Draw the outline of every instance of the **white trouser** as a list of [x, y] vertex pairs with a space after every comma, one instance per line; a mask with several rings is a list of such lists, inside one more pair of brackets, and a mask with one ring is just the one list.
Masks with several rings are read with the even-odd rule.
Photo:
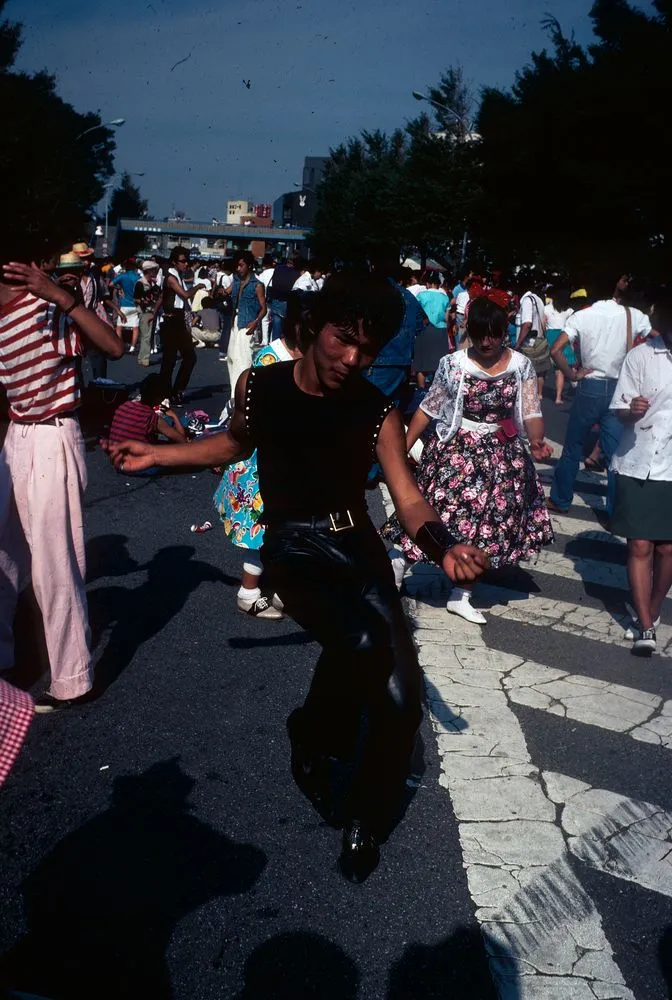
[[239, 328], [237, 315], [233, 323], [230, 335], [226, 362], [229, 376], [230, 390], [231, 397], [234, 397], [236, 384], [242, 372], [252, 365], [252, 335], [248, 335], [245, 326]]
[[76, 698], [91, 688], [88, 614], [85, 589], [85, 560], [82, 497], [86, 484], [85, 448], [78, 420], [69, 416], [41, 424], [10, 424], [3, 447], [0, 477], [0, 667], [7, 668], [13, 664], [12, 624], [19, 590], [31, 575], [36, 599], [42, 614], [45, 638], [51, 667], [51, 693], [58, 699]]

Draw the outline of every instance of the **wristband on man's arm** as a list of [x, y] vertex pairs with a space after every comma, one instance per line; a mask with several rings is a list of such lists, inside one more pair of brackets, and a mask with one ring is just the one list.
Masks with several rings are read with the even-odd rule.
[[416, 534], [415, 543], [431, 561], [440, 566], [447, 551], [459, 542], [440, 521], [427, 521], [420, 528]]
[[77, 306], [82, 304], [77, 298], [73, 298], [73, 300], [71, 304], [62, 310], [62, 314], [67, 317]]

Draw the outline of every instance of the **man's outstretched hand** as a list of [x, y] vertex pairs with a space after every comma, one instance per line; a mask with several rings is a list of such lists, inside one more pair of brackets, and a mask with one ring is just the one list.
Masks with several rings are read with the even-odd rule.
[[111, 462], [119, 471], [132, 473], [146, 470], [157, 464], [154, 446], [148, 443], [136, 441], [127, 441], [116, 443], [103, 439], [100, 443], [102, 448], [107, 452]]
[[457, 544], [447, 551], [442, 562], [442, 568], [449, 578], [456, 583], [472, 582], [481, 576], [483, 572], [489, 568], [490, 563], [486, 554], [481, 550], [473, 546], [464, 544]]

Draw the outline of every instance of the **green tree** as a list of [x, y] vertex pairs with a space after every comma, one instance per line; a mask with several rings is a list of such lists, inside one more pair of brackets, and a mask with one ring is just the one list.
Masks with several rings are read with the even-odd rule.
[[[95, 113], [81, 114], [57, 95], [55, 78], [45, 72], [30, 75], [14, 71], [13, 67], [21, 42], [21, 25], [3, 20], [0, 24], [0, 104], [3, 108], [0, 150], [0, 211], [3, 222], [3, 243], [16, 251], [37, 246], [64, 246], [87, 230], [91, 208], [102, 198], [104, 181], [112, 174], [114, 143], [112, 131], [101, 127], [101, 118]], [[6, 5], [6, 0], [0, 0], [0, 15]]]
[[664, 253], [672, 236], [672, 219], [662, 138], [672, 95], [672, 86], [667, 69], [672, 55], [672, 24], [670, 0], [656, 0], [654, 15], [647, 15], [623, 0], [597, 0], [591, 10], [596, 42], [585, 50], [552, 18], [546, 20], [550, 49], [532, 55], [530, 64], [520, 71], [510, 91], [485, 90], [478, 118], [483, 166], [483, 192], [477, 222], [480, 237], [502, 261], [545, 264], [581, 273], [636, 268], [654, 272], [665, 267]]
[[361, 137], [349, 139], [331, 152], [322, 181], [317, 190], [318, 206], [314, 229], [313, 245], [320, 256], [356, 260], [362, 259], [374, 248], [384, 245], [400, 246], [403, 241], [403, 230], [398, 211], [398, 199], [399, 187], [407, 150], [407, 138], [401, 130], [397, 130], [389, 137], [378, 130], [374, 132], [363, 132]]
[[469, 95], [460, 71], [450, 69], [429, 93], [432, 100], [455, 109], [458, 117], [442, 108], [433, 108], [433, 119], [425, 113], [388, 136], [379, 131], [365, 132], [332, 150], [318, 194], [318, 207], [313, 244], [320, 256], [360, 259], [379, 247], [394, 248], [401, 253], [418, 253], [423, 260], [431, 256], [448, 265], [460, 257], [463, 233], [470, 225], [473, 206], [479, 195], [477, 143], [471, 142], [468, 123]]
[[148, 202], [142, 198], [139, 187], [133, 182], [131, 176], [127, 171], [121, 174], [120, 184], [113, 191], [110, 201], [108, 217], [110, 225], [116, 225], [121, 218], [129, 218], [136, 219], [144, 217], [148, 210]]

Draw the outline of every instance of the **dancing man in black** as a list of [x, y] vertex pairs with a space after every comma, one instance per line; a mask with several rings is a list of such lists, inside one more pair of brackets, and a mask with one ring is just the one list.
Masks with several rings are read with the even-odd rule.
[[287, 612], [323, 646], [306, 701], [288, 720], [294, 778], [304, 791], [324, 812], [329, 762], [334, 759], [352, 761], [352, 777], [345, 807], [340, 871], [351, 881], [362, 881], [379, 863], [379, 841], [390, 827], [400, 803], [422, 709], [422, 674], [385, 550], [366, 512], [365, 487], [373, 456], [380, 462], [402, 525], [422, 549], [457, 583], [471, 582], [487, 568], [487, 558], [480, 550], [456, 543], [419, 491], [407, 465], [404, 428], [398, 411], [380, 391], [360, 376], [397, 330], [403, 315], [403, 302], [397, 290], [381, 276], [342, 273], [332, 277], [310, 303], [302, 359], [248, 370], [239, 377], [235, 393], [235, 408], [228, 431], [185, 445], [151, 445], [133, 441], [108, 446], [112, 462], [123, 471], [138, 471], [154, 466], [186, 467], [224, 465], [250, 455], [256, 446], [266, 532], [261, 554], [268, 585], [281, 597]]

